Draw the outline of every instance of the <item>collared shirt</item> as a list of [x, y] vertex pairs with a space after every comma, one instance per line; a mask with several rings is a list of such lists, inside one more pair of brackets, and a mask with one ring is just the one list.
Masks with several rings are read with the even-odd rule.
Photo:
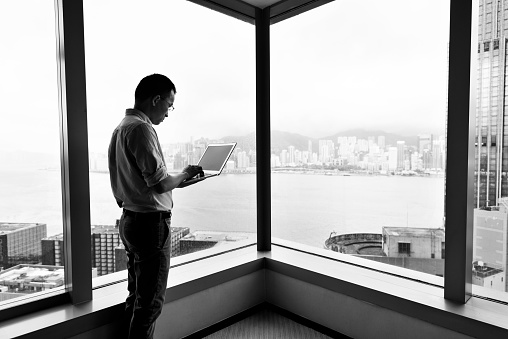
[[114, 131], [110, 143], [108, 153], [108, 161], [112, 191], [117, 201], [122, 203], [123, 208], [136, 212], [168, 211], [172, 209], [173, 203], [171, 191], [161, 194], [156, 193], [154, 186], [169, 175], [166, 166], [161, 147], [156, 133], [149, 118], [142, 111], [135, 109], [127, 109], [125, 117]]

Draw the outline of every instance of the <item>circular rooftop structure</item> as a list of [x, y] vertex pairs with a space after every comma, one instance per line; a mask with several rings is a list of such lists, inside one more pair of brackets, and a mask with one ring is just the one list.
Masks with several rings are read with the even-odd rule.
[[382, 249], [382, 234], [366, 233], [354, 233], [352, 234], [346, 234], [331, 236], [325, 241], [325, 248], [336, 252], [357, 255], [365, 255], [386, 256]]

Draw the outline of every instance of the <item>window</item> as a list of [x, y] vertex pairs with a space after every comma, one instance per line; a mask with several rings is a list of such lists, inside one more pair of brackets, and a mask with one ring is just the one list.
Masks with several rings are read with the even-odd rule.
[[411, 245], [410, 243], [400, 242], [398, 244], [398, 253], [401, 254], [405, 254], [410, 255], [411, 253]]
[[[412, 249], [411, 262], [423, 261], [429, 266], [421, 271], [438, 276], [443, 276], [444, 261], [436, 250], [444, 239], [444, 166], [447, 154], [445, 132], [447, 93], [447, 58], [449, 23], [449, 2], [433, 1], [421, 8], [418, 1], [370, 1], [361, 5], [363, 20], [349, 14], [359, 11], [355, 1], [334, 2], [271, 26], [271, 78], [272, 236], [336, 252], [337, 256], [352, 255], [366, 259], [387, 263], [404, 263], [391, 259], [398, 256], [397, 242], [423, 237], [427, 245]], [[419, 44], [409, 43], [409, 31], [417, 35]], [[367, 36], [376, 46], [363, 44], [361, 36]], [[417, 270], [422, 269], [415, 264], [405, 267]], [[432, 18], [433, 25], [429, 26], [425, 18]], [[386, 44], [393, 40], [408, 43]], [[394, 26], [413, 28], [396, 30]], [[425, 143], [419, 146], [418, 135]]]
[[0, 98], [3, 104], [0, 128], [0, 233], [0, 305], [4, 306], [21, 298], [30, 299], [50, 291], [63, 290], [64, 282], [63, 251], [60, 235], [63, 229], [60, 157], [60, 145], [54, 3], [50, 1], [25, 1], [0, 2], [0, 43], [3, 52], [0, 67]]
[[[84, 2], [90, 171], [91, 216], [92, 230], [92, 259], [98, 278], [125, 269], [125, 254], [116, 224], [122, 213], [111, 194], [107, 164], [107, 150], [112, 132], [134, 102], [134, 91], [141, 78], [152, 73], [166, 74], [174, 82], [177, 90], [175, 108], [161, 125], [155, 126], [169, 172], [178, 173], [187, 165], [197, 163], [208, 143], [237, 141], [235, 150], [221, 175], [192, 186], [173, 190], [174, 205], [171, 234], [171, 250], [174, 258], [201, 250], [203, 256], [211, 251], [226, 250], [256, 242], [255, 141], [255, 73], [254, 27], [243, 22], [189, 2], [163, 1], [138, 2], [110, 1], [105, 3]], [[155, 46], [149, 54], [142, 46]], [[135, 17], [137, 24], [125, 19]]]

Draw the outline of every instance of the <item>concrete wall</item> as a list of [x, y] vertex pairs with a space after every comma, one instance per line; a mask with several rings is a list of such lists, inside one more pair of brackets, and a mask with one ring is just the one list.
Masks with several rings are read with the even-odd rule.
[[455, 332], [418, 319], [413, 318], [336, 292], [268, 270], [266, 274], [267, 294], [267, 301], [277, 306], [322, 325], [353, 338], [372, 339], [386, 338], [395, 339], [423, 339], [434, 338], [463, 339], [472, 337]]
[[[184, 337], [251, 308], [263, 302], [265, 298], [264, 269], [229, 281], [188, 296], [165, 304], [163, 311], [157, 322], [154, 339], [175, 339]], [[68, 338], [79, 339], [104, 339], [109, 338], [116, 339], [120, 329], [120, 322], [114, 322]]]

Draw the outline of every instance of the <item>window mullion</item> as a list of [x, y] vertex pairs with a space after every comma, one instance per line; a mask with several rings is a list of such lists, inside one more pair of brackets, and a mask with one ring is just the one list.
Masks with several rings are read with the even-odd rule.
[[70, 294], [73, 303], [78, 304], [92, 299], [92, 279], [91, 260], [90, 203], [88, 161], [86, 93], [84, 42], [83, 5], [82, 0], [55, 0], [57, 27], [57, 50], [61, 145], [62, 187], [63, 199], [63, 218], [64, 234], [66, 287]]
[[271, 176], [270, 159], [271, 155], [270, 148], [270, 51], [269, 47], [270, 23], [270, 10], [267, 8], [263, 10], [256, 9], [256, 97], [256, 155], [257, 167], [256, 171], [257, 175], [257, 247], [259, 251], [271, 251]]
[[444, 294], [446, 299], [460, 303], [465, 303], [472, 295], [472, 263], [474, 188], [474, 152], [476, 85], [477, 20], [479, 4], [477, 0], [451, 0], [450, 15], [449, 74], [448, 117], [447, 122], [447, 147], [445, 215], [446, 219], [445, 288]]

